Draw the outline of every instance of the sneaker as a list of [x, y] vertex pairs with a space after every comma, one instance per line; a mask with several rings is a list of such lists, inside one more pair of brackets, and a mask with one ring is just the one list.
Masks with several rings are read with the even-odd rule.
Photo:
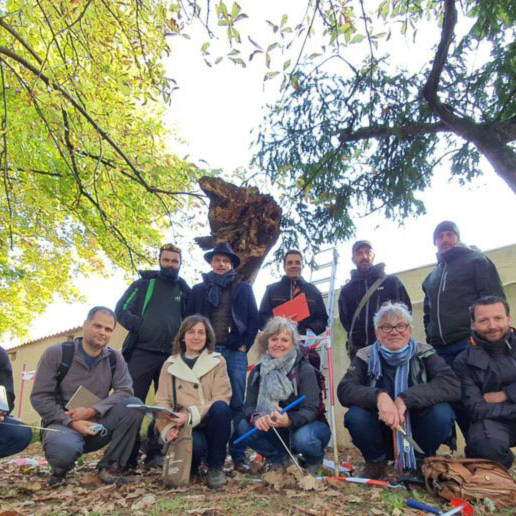
[[226, 484], [226, 477], [224, 473], [221, 469], [208, 469], [207, 481], [208, 485], [211, 489], [218, 489], [222, 487]]
[[364, 467], [360, 474], [361, 477], [368, 478], [375, 480], [380, 480], [385, 474], [386, 467], [387, 465], [385, 461], [381, 461], [377, 462], [366, 462]]
[[149, 468], [154, 468], [161, 469], [163, 466], [163, 457], [161, 454], [157, 454], [145, 460], [145, 466]]
[[127, 484], [127, 479], [122, 478], [118, 472], [112, 471], [106, 468], [103, 468], [98, 471], [98, 476], [101, 481], [106, 484], [115, 484], [120, 485]]
[[50, 488], [54, 488], [59, 486], [65, 484], [66, 480], [64, 474], [60, 474], [52, 473], [48, 481], [48, 485]]

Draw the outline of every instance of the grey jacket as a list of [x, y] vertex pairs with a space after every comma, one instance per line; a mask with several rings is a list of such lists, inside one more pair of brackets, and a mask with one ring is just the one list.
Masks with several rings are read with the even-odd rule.
[[[102, 400], [92, 407], [102, 416], [115, 405], [127, 398], [133, 396], [132, 381], [125, 360], [119, 352], [115, 350], [116, 366], [112, 376], [111, 374], [108, 349], [104, 348], [91, 369], [88, 368], [82, 354], [78, 348], [81, 339], [75, 339], [75, 351], [71, 365], [60, 386], [60, 392], [63, 406], [56, 395], [56, 376], [62, 357], [62, 349], [61, 344], [52, 346], [45, 350], [38, 365], [31, 396], [31, 402], [34, 408], [42, 418], [44, 427], [54, 423], [68, 425], [71, 421], [64, 407], [80, 385], [88, 389]], [[108, 393], [113, 389], [112, 395]]]

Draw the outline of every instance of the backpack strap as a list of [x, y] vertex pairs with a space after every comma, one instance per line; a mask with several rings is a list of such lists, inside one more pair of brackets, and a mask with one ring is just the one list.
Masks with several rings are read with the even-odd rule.
[[75, 351], [75, 341], [68, 341], [61, 344], [62, 356], [56, 375], [56, 390], [59, 390], [60, 385], [62, 381], [68, 372], [71, 366], [73, 359]]
[[349, 349], [351, 349], [352, 335], [355, 324], [362, 310], [373, 294], [380, 286], [386, 280], [387, 276], [382, 277], [377, 279], [366, 292], [360, 301], [354, 313], [352, 320], [348, 337]]
[[176, 379], [175, 375], [172, 375], [172, 386], [173, 406], [173, 410], [174, 412], [177, 411], [177, 403], [176, 384]]

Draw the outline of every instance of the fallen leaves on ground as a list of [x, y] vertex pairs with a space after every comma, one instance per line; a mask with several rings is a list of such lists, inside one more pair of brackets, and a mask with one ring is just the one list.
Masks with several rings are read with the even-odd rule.
[[[303, 515], [332, 516], [341, 514], [362, 515], [384, 515], [405, 516], [419, 514], [405, 508], [406, 497], [418, 497], [424, 501], [442, 509], [448, 508], [447, 503], [430, 497], [422, 490], [408, 492], [404, 489], [383, 489], [376, 487], [351, 484], [329, 477], [322, 480], [306, 475], [293, 465], [289, 466], [286, 471], [271, 471], [262, 475], [245, 475], [228, 470], [228, 483], [224, 489], [214, 491], [207, 488], [205, 479], [196, 481], [186, 488], [168, 489], [162, 485], [160, 471], [139, 469], [128, 477], [129, 483], [122, 486], [102, 484], [96, 473], [96, 465], [103, 452], [96, 452], [83, 457], [78, 466], [68, 475], [66, 484], [53, 489], [48, 487], [49, 469], [43, 464], [36, 466], [11, 463], [6, 459], [0, 460], [0, 473], [2, 477], [0, 488], [0, 516], [30, 516], [107, 514], [143, 516], [150, 514], [187, 514], [195, 516], [258, 515], [270, 515], [280, 516]], [[39, 443], [35, 443], [26, 450], [26, 456], [38, 461], [44, 458]], [[360, 464], [356, 456], [345, 455], [340, 458], [357, 466]], [[479, 503], [475, 514], [483, 514], [486, 509]]]

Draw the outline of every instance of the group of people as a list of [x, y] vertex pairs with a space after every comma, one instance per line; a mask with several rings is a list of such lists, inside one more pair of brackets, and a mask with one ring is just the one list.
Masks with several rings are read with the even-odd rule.
[[[268, 286], [258, 309], [251, 286], [237, 277], [240, 260], [228, 243], [220, 243], [204, 257], [212, 268], [192, 290], [179, 275], [182, 259], [180, 248], [167, 244], [160, 249], [159, 271], [145, 271], [126, 291], [114, 310], [97, 306], [88, 313], [81, 338], [46, 349], [39, 363], [31, 396], [33, 406], [43, 419], [42, 444], [52, 470], [49, 485], [61, 485], [80, 454], [109, 445], [98, 465], [99, 478], [106, 483], [123, 482], [123, 472], [138, 462], [142, 413], [126, 406], [146, 400], [152, 382], [156, 390], [155, 404], [173, 410], [173, 415], [160, 414], [148, 429], [145, 461], [150, 466], [161, 466], [163, 450], [174, 442], [187, 424], [193, 429], [192, 474], [204, 460], [208, 468], [207, 481], [211, 488], [220, 488], [227, 482], [222, 468], [228, 449], [236, 469], [247, 473], [246, 448], [252, 448], [270, 461], [272, 468], [281, 468], [293, 452], [311, 473], [320, 468], [331, 433], [325, 418], [320, 371], [302, 343], [304, 335], [321, 335], [329, 321], [320, 291], [302, 278], [303, 256], [297, 249], [286, 252], [283, 262], [285, 277]], [[356, 268], [339, 296], [339, 315], [347, 336], [351, 365], [337, 387], [338, 400], [347, 408], [345, 425], [365, 460], [365, 474], [370, 478], [381, 478], [389, 459], [395, 458], [403, 469], [416, 470], [423, 456], [433, 456], [441, 443], [453, 443], [455, 419], [466, 436], [468, 456], [491, 458], [509, 468], [513, 459], [510, 447], [516, 439], [516, 359], [509, 312], [497, 270], [485, 255], [462, 244], [456, 224], [444, 220], [433, 232], [439, 263], [424, 281], [424, 323], [428, 343], [419, 343], [412, 338], [413, 325], [410, 298], [398, 278], [384, 274], [384, 264], [374, 265], [374, 252], [370, 241], [358, 241], [352, 247], [352, 260]], [[8, 417], [13, 426], [0, 425], [0, 457], [18, 452], [28, 444], [29, 430]], [[308, 315], [298, 322], [275, 315], [275, 309], [302, 294], [306, 297]], [[117, 320], [129, 331], [120, 354], [107, 346]], [[88, 407], [66, 408], [81, 385], [98, 399]], [[257, 337], [262, 354], [258, 364], [248, 373], [247, 353]], [[0, 377], [13, 399], [12, 373]], [[252, 428], [259, 430], [237, 445], [233, 442]], [[287, 412], [280, 410], [303, 396], [303, 401]], [[0, 359], [6, 371], [10, 367], [5, 352]], [[410, 442], [412, 438], [419, 445], [416, 451]]]

